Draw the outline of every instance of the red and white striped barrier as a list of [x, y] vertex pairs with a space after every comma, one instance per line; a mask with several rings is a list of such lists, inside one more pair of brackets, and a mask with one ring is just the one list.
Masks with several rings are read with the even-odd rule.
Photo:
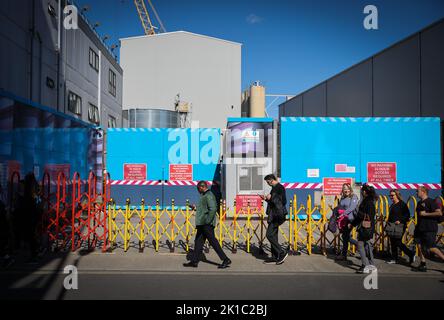
[[[438, 190], [442, 189], [441, 184], [431, 183], [370, 183], [368, 184], [379, 190], [388, 189], [413, 190], [417, 189], [421, 186], [425, 186], [427, 188], [431, 190]], [[309, 190], [318, 189], [323, 189], [323, 183], [281, 183], [287, 189], [311, 189]]]
[[[142, 186], [156, 186], [160, 185], [175, 186], [197, 186], [197, 185], [199, 181], [167, 181], [149, 180], [143, 181], [145, 180], [113, 180], [109, 183], [112, 185], [116, 185], [123, 186], [121, 185]], [[212, 185], [212, 181], [207, 181], [206, 180], [207, 184]]]
[[283, 186], [287, 189], [322, 189], [323, 185], [322, 183], [282, 183]]
[[421, 186], [425, 186], [428, 189], [433, 190], [437, 190], [442, 189], [441, 184], [421, 183], [423, 184], [413, 183], [368, 183], [376, 189], [393, 189], [408, 190], [417, 189]]

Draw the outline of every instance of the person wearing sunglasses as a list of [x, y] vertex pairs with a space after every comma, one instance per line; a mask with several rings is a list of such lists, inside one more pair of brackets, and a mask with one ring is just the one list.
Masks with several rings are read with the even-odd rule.
[[388, 220], [386, 226], [386, 232], [389, 237], [390, 241], [391, 251], [391, 259], [386, 262], [389, 264], [395, 264], [399, 263], [398, 249], [405, 253], [409, 259], [409, 264], [412, 265], [415, 261], [415, 253], [411, 250], [402, 242], [402, 238], [405, 232], [408, 223], [410, 219], [410, 212], [407, 204], [403, 201], [402, 196], [399, 190], [394, 189], [390, 191], [389, 196], [392, 202], [391, 207], [390, 205]]

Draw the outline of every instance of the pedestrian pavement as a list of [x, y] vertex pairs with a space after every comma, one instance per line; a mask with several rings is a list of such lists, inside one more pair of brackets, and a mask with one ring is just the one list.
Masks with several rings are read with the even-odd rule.
[[[14, 265], [7, 269], [0, 269], [0, 273], [61, 273], [67, 265], [75, 265], [80, 273], [198, 273], [243, 274], [266, 274], [270, 273], [277, 274], [302, 274], [306, 273], [321, 274], [354, 274], [360, 265], [359, 255], [349, 258], [348, 262], [336, 262], [333, 255], [326, 256], [319, 254], [312, 254], [290, 255], [282, 265], [264, 265], [263, 260], [267, 257], [254, 250], [252, 254], [240, 250], [235, 254], [225, 251], [233, 262], [229, 268], [221, 270], [217, 268], [220, 260], [213, 250], [205, 254], [206, 261], [201, 261], [198, 268], [186, 268], [181, 265], [187, 261], [187, 254], [183, 251], [178, 251], [174, 253], [164, 252], [156, 252], [150, 249], [140, 253], [135, 250], [127, 252], [119, 251], [104, 253], [98, 250], [90, 252], [84, 251], [60, 253], [55, 254], [49, 253], [35, 265], [30, 265], [19, 259]], [[376, 259], [376, 265], [379, 275], [404, 276], [417, 276], [417, 272], [412, 272], [407, 263], [399, 265], [388, 265], [381, 259]], [[444, 263], [427, 260], [429, 271], [421, 274], [425, 276], [444, 276]]]

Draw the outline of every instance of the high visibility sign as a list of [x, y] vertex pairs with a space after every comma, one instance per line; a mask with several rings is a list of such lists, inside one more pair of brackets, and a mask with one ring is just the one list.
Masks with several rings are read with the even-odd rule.
[[147, 180], [147, 165], [145, 164], [124, 164], [124, 180]]
[[193, 166], [190, 164], [170, 164], [169, 167], [169, 180], [176, 181], [193, 181]]
[[397, 164], [393, 162], [368, 162], [367, 165], [367, 179], [369, 183], [395, 183], [397, 180]]
[[350, 178], [324, 178], [323, 181], [323, 191], [325, 196], [336, 196], [341, 194], [342, 190], [343, 184], [347, 183], [351, 185], [352, 185], [354, 179]]
[[259, 196], [255, 195], [237, 195], [236, 198], [236, 209], [238, 213], [241, 212], [246, 214], [248, 209], [248, 205], [250, 207], [250, 211], [252, 210], [256, 211], [262, 209], [262, 200]]

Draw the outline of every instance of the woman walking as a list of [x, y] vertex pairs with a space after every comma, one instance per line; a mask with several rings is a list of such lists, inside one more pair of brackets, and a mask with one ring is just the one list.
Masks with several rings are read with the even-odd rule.
[[351, 230], [353, 226], [357, 227], [358, 239], [357, 246], [361, 257], [362, 265], [356, 273], [369, 273], [377, 268], [374, 266], [373, 247], [373, 237], [375, 229], [375, 220], [376, 210], [375, 203], [377, 198], [374, 187], [364, 184], [361, 189], [361, 198], [362, 200], [359, 206], [356, 218], [348, 225]]
[[343, 245], [342, 249], [341, 254], [336, 257], [336, 260], [341, 261], [346, 261], [348, 251], [349, 243], [355, 244], [353, 240], [351, 241], [351, 229], [346, 226], [355, 219], [357, 213], [357, 209], [359, 201], [358, 197], [353, 193], [353, 189], [349, 183], [345, 183], [342, 188], [341, 199], [338, 206], [334, 209], [334, 213], [338, 222], [341, 220], [346, 219], [345, 228], [341, 228], [343, 223], [339, 223], [339, 229], [341, 234]]
[[410, 265], [414, 263], [415, 253], [411, 250], [402, 242], [402, 238], [406, 230], [407, 224], [410, 219], [410, 212], [407, 205], [403, 200], [399, 190], [394, 189], [390, 191], [390, 198], [392, 202], [389, 211], [389, 215], [386, 227], [386, 234], [389, 236], [391, 248], [391, 259], [386, 263], [391, 264], [397, 264], [399, 261], [398, 249], [405, 253], [409, 258], [409, 263]]

